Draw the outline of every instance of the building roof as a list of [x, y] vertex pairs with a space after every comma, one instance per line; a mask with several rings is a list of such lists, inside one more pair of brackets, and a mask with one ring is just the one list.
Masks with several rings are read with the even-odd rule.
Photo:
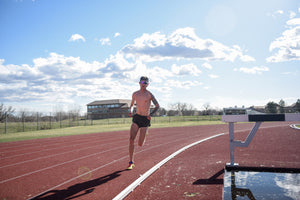
[[129, 108], [131, 101], [130, 99], [112, 99], [110, 100], [100, 100], [94, 101], [88, 104], [87, 105], [87, 106], [96, 105], [100, 105], [115, 104], [127, 104]]

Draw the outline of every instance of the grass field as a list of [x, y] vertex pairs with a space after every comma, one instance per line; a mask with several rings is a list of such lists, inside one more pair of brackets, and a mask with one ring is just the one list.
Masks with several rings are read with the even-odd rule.
[[[28, 122], [25, 120], [21, 122], [16, 122], [0, 123], [0, 134], [23, 132], [27, 132], [43, 130], [54, 129], [64, 128], [78, 126], [92, 126], [94, 125], [127, 124], [131, 123], [132, 118], [113, 118], [109, 119], [91, 120], [81, 120], [77, 118], [75, 119], [68, 119], [56, 121], [55, 119], [51, 119], [48, 121], [43, 121], [39, 120]], [[157, 117], [153, 117], [152, 122], [153, 124], [158, 123], [169, 123], [181, 121], [201, 121], [206, 120], [215, 121], [221, 119], [221, 115], [212, 115], [208, 116], [177, 116]]]
[[[0, 142], [5, 142], [25, 140], [34, 139], [54, 137], [83, 134], [94, 133], [109, 132], [114, 131], [127, 130], [129, 131], [131, 123], [131, 118], [126, 118], [124, 119], [116, 119], [94, 120], [92, 125], [84, 125], [64, 128], [60, 128], [43, 130], [22, 132], [9, 133], [5, 134], [0, 134]], [[200, 125], [219, 124], [224, 124], [221, 120], [221, 116], [213, 116], [215, 117], [207, 116], [187, 116], [183, 117], [171, 117], [173, 118], [165, 117], [156, 117], [152, 118], [151, 123], [151, 128], [171, 127], [194, 126]]]

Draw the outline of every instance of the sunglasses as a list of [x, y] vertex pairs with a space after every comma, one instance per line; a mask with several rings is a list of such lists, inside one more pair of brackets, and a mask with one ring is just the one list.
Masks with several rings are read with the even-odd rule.
[[147, 84], [149, 83], [145, 81], [141, 81], [140, 84]]

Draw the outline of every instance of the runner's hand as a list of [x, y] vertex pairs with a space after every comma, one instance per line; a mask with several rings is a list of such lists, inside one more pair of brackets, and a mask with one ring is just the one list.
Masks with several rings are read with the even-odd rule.
[[151, 120], [151, 116], [147, 116], [147, 119], [150, 120]]
[[130, 111], [129, 116], [130, 117], [132, 117], [132, 113]]

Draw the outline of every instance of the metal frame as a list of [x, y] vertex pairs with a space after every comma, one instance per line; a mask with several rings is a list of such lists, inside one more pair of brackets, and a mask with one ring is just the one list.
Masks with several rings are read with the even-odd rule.
[[236, 163], [234, 163], [234, 151], [235, 147], [248, 147], [257, 131], [262, 123], [263, 122], [256, 122], [252, 129], [248, 135], [245, 141], [234, 140], [234, 122], [229, 122], [229, 131], [230, 155], [230, 166], [239, 165]]
[[[234, 163], [234, 153], [235, 147], [248, 147], [257, 131], [262, 123], [262, 122], [267, 121], [300, 121], [300, 113], [290, 113], [288, 114], [271, 114], [249, 115], [223, 115], [222, 117], [222, 121], [224, 122], [228, 122], [229, 124], [229, 134], [230, 156], [230, 163], [225, 164], [228, 166], [234, 166], [238, 165], [238, 163]], [[255, 123], [252, 129], [248, 135], [245, 141], [241, 141], [237, 140], [234, 139], [234, 123], [236, 122], [255, 122]]]

